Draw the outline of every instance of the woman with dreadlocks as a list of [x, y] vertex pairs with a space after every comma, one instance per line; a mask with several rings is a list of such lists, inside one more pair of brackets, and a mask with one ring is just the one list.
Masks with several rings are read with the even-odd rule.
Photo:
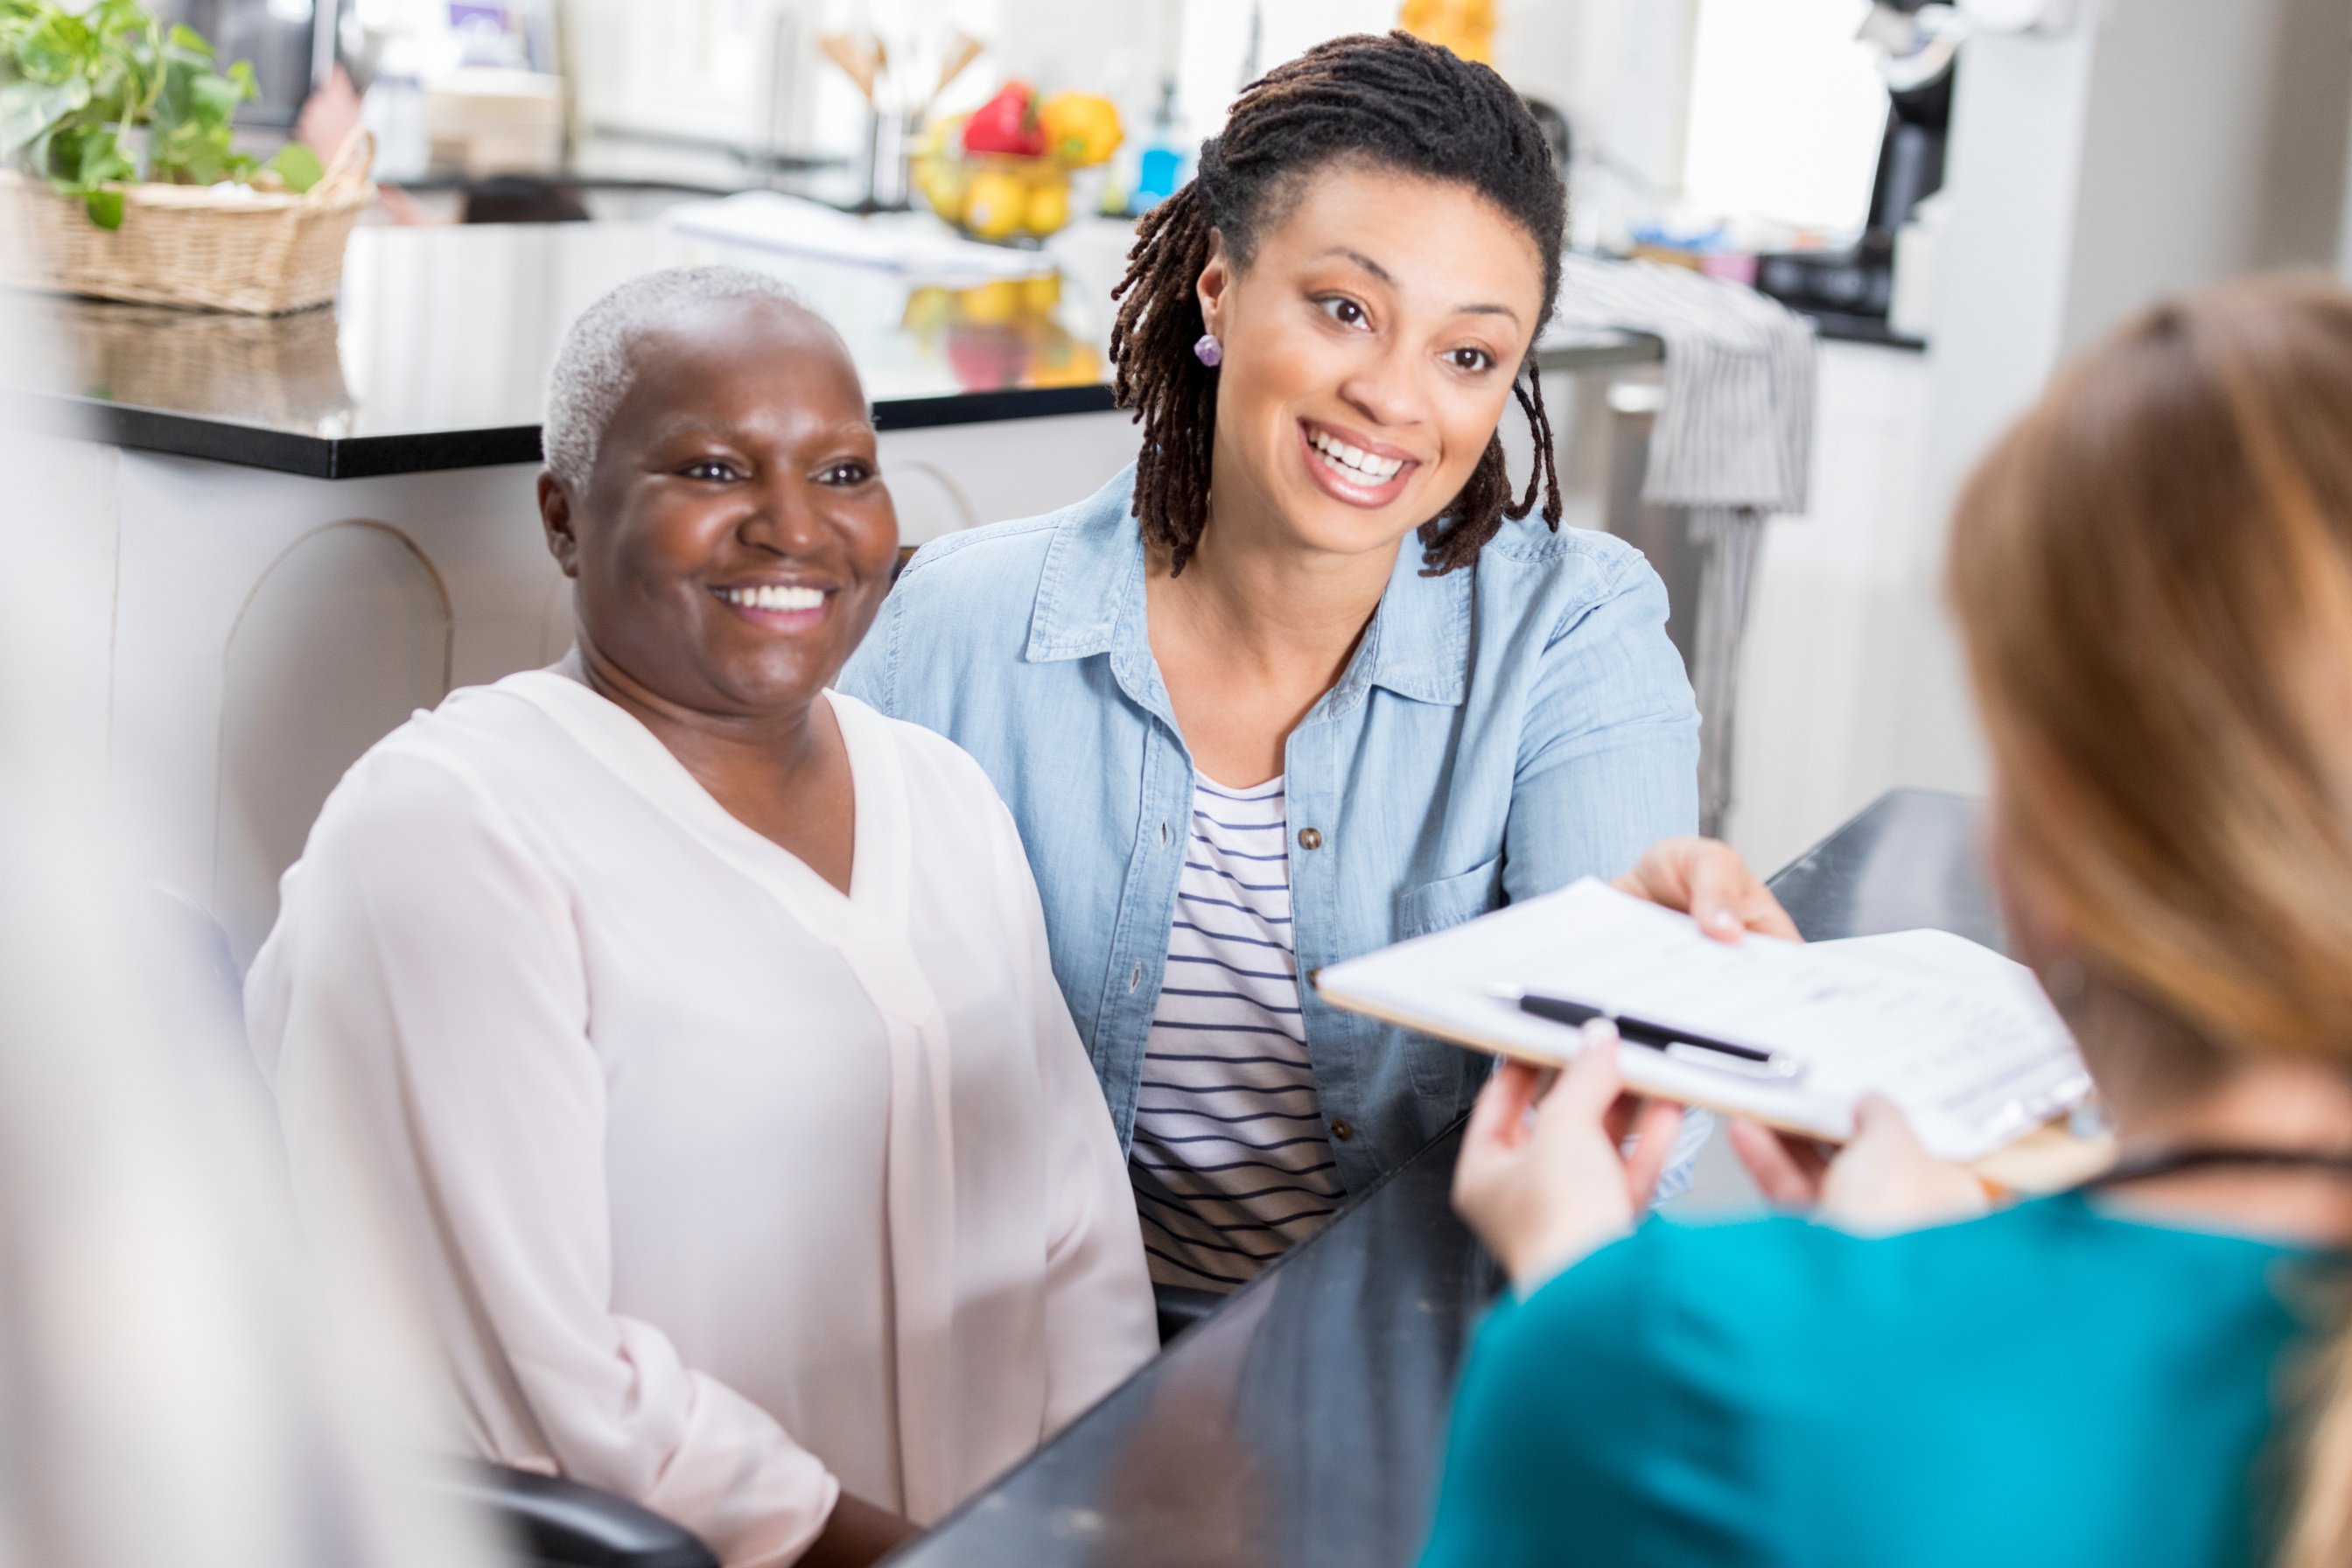
[[[1229, 1290], [1456, 1118], [1478, 1086], [1471, 1055], [1322, 1005], [1310, 985], [1316, 968], [1598, 874], [1696, 912], [1719, 934], [1792, 929], [1728, 850], [1685, 837], [1695, 820], [1696, 713], [1656, 577], [1633, 548], [1559, 525], [1559, 490], [1532, 347], [1559, 289], [1565, 193], [1537, 121], [1495, 72], [1402, 34], [1326, 42], [1249, 87], [1201, 153], [1197, 179], [1142, 220], [1110, 342], [1118, 395], [1143, 426], [1135, 467], [1071, 509], [935, 542], [912, 562], [842, 683], [880, 710], [948, 733], [980, 761], [1012, 810], [1045, 900], [1054, 964], [1125, 1144], [1157, 1281]], [[1515, 496], [1496, 426], [1514, 397], [1533, 426], [1536, 471]]]

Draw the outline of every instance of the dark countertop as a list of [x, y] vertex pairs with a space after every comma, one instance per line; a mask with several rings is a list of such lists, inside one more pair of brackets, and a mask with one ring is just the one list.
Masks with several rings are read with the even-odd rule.
[[[1113, 407], [1106, 354], [1110, 307], [1100, 258], [1124, 252], [1124, 226], [1084, 224], [1053, 249], [1064, 277], [961, 290], [913, 287], [898, 273], [698, 238], [655, 223], [600, 222], [525, 226], [364, 226], [354, 232], [340, 300], [331, 307], [273, 319], [0, 291], [0, 310], [29, 315], [58, 341], [49, 381], [26, 385], [25, 367], [0, 365], [0, 388], [18, 416], [117, 445], [331, 479], [537, 461], [543, 379], [565, 328], [588, 304], [625, 279], [667, 265], [724, 260], [779, 273], [847, 338], [883, 430], [1103, 411]], [[1606, 332], [1546, 345], [1545, 364], [1615, 363], [1659, 357], [1655, 340]]]
[[[1447, 1200], [1458, 1133], [1448, 1133], [1349, 1206], [1328, 1228], [1275, 1265], [1025, 1464], [891, 1560], [896, 1568], [1039, 1568], [1101, 1564], [1130, 1568], [1258, 1568], [1297, 1564], [1349, 1568], [1405, 1568], [1419, 1553], [1438, 1476], [1452, 1386], [1465, 1341], [1501, 1283], [1499, 1273], [1452, 1214]], [[1773, 889], [1810, 939], [1934, 925], [1988, 942], [2000, 934], [1976, 856], [1978, 805], [1956, 795], [1893, 791], [1774, 879]]]

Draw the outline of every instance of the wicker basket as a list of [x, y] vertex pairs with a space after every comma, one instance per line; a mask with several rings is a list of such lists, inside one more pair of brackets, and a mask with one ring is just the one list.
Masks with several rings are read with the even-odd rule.
[[262, 316], [302, 310], [331, 300], [339, 289], [346, 242], [360, 213], [375, 196], [367, 174], [373, 161], [373, 139], [362, 129], [347, 139], [320, 182], [305, 195], [254, 192], [219, 193], [204, 187], [155, 184], [125, 184], [124, 217], [120, 228], [109, 232], [90, 223], [79, 198], [59, 196], [40, 182], [0, 170], [0, 283], [129, 301], [197, 307]]

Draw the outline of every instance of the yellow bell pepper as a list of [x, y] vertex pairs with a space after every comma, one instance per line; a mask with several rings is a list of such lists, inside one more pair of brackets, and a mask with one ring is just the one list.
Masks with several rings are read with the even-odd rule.
[[1425, 40], [1451, 49], [1464, 59], [1492, 65], [1496, 22], [1495, 0], [1402, 0], [1398, 23], [1402, 29]]
[[1107, 97], [1066, 90], [1046, 99], [1038, 110], [1039, 127], [1045, 136], [1048, 154], [1074, 166], [1089, 166], [1106, 163], [1122, 142], [1123, 131], [1116, 106]]

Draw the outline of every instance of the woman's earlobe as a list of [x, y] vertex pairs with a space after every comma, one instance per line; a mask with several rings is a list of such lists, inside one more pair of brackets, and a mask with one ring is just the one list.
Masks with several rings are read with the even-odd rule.
[[1220, 246], [1215, 247], [1196, 280], [1195, 296], [1208, 335], [1221, 336], [1216, 320], [1222, 300], [1232, 277], [1230, 266]]
[[566, 577], [577, 579], [578, 545], [572, 524], [571, 498], [562, 482], [551, 471], [542, 471], [538, 479], [538, 499], [543, 531], [551, 553]]

